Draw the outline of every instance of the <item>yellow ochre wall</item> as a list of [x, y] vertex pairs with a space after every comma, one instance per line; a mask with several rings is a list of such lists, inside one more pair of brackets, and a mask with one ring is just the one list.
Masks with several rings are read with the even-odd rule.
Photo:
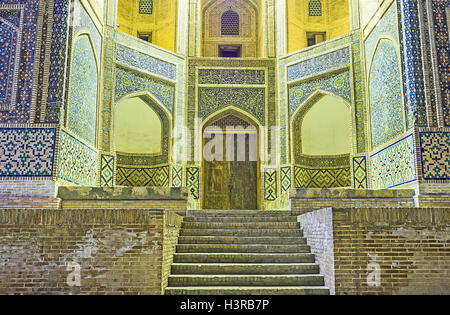
[[317, 16], [309, 17], [309, 0], [286, 0], [287, 30], [287, 46], [288, 54], [307, 47], [307, 41], [306, 32], [326, 32], [326, 41], [331, 39], [350, 33], [349, 0], [321, 0], [322, 4], [322, 16], [316, 17]]
[[302, 153], [309, 155], [340, 155], [350, 153], [351, 143], [351, 115], [349, 106], [342, 100], [333, 96], [326, 95], [317, 102], [304, 116], [301, 128], [302, 136]]
[[139, 14], [139, 0], [118, 0], [117, 18], [117, 29], [122, 32], [129, 34], [133, 36], [138, 36], [138, 33], [148, 33], [152, 32], [152, 43], [156, 45], [171, 51], [176, 51], [177, 14], [177, 0], [153, 0], [153, 14]]
[[124, 100], [118, 103], [117, 107], [114, 127], [115, 143], [115, 148], [118, 152], [125, 153], [148, 154], [159, 154], [162, 150], [162, 123], [156, 112], [144, 101], [138, 97], [132, 97]]

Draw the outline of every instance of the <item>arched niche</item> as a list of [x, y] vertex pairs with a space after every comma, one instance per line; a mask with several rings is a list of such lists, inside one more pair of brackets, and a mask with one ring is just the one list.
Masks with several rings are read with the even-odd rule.
[[168, 113], [150, 95], [135, 93], [121, 99], [115, 106], [113, 135], [114, 133], [114, 143], [115, 149], [119, 158], [118, 165], [121, 159], [130, 161], [124, 164], [130, 165], [134, 164], [142, 166], [149, 166], [161, 164], [168, 162], [170, 153], [171, 121]]
[[[221, 54], [221, 49], [231, 49], [235, 48], [240, 50], [239, 57], [259, 57], [261, 54], [259, 41], [262, 37], [261, 18], [261, 1], [257, 1], [251, 0], [247, 1], [237, 0], [204, 0], [202, 3], [202, 14], [201, 18], [202, 22], [202, 55], [205, 57], [219, 57]], [[239, 22], [239, 30], [231, 35], [222, 35], [222, 18], [227, 14], [232, 13], [237, 15]]]
[[67, 128], [75, 134], [94, 146], [96, 139], [97, 115], [98, 93], [98, 68], [96, 54], [91, 37], [88, 32], [82, 32], [76, 35], [73, 43], [71, 64], [69, 84], [69, 92], [66, 118], [67, 116]]
[[368, 78], [368, 88], [370, 112], [371, 142], [373, 150], [391, 140], [401, 133], [406, 129], [405, 120], [405, 111], [403, 102], [402, 74], [401, 70], [399, 50], [394, 42], [391, 38], [383, 37], [378, 39], [376, 48], [371, 61]]
[[294, 116], [292, 125], [293, 133], [293, 142], [294, 160], [298, 160], [299, 155], [320, 156], [333, 156], [350, 154], [352, 147], [352, 123], [350, 106], [346, 101], [339, 97], [333, 95], [318, 93], [303, 105]]
[[353, 136], [352, 131], [352, 111], [349, 103], [340, 97], [319, 90], [301, 106], [294, 115], [291, 122], [292, 152], [292, 158], [294, 166], [294, 186], [298, 188], [334, 188], [351, 187], [350, 157], [352, 153]]

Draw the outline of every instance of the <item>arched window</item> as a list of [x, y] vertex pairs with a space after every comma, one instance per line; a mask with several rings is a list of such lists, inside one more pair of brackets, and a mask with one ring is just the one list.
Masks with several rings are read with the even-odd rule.
[[153, 12], [153, 0], [140, 0], [139, 3], [139, 14], [152, 14]]
[[235, 12], [231, 10], [227, 10], [222, 16], [221, 23], [222, 23], [221, 27], [221, 34], [224, 35], [239, 35], [239, 15]]
[[310, 0], [309, 5], [309, 16], [322, 16], [322, 5], [320, 0]]

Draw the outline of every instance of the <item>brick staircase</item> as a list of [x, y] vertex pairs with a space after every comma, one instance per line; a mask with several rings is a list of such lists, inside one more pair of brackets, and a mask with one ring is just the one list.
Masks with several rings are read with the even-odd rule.
[[305, 239], [295, 216], [286, 211], [273, 211], [207, 210], [189, 211], [183, 222], [165, 294], [173, 295], [274, 295], [329, 294], [329, 290], [324, 285], [324, 279]]

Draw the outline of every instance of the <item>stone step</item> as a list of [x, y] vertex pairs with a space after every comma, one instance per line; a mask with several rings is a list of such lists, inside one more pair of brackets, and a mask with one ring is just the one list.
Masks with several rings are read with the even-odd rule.
[[215, 287], [167, 287], [165, 291], [165, 295], [262, 295], [329, 295], [329, 288], [322, 286], [309, 287], [295, 286], [280, 287], [262, 286], [257, 287], [253, 286], [249, 287], [243, 286], [230, 287], [219, 286]]
[[241, 253], [305, 253], [310, 253], [310, 247], [306, 245], [278, 245], [236, 244], [178, 244], [176, 248], [176, 252], [181, 253], [190, 253], [221, 252], [228, 253], [232, 252]]
[[207, 216], [292, 216], [291, 211], [287, 210], [272, 210], [268, 211], [256, 210], [187, 210], [187, 217], [194, 216], [200, 216], [202, 217]]
[[265, 245], [288, 244], [296, 244], [303, 245], [307, 244], [306, 238], [302, 237], [294, 236], [296, 237], [288, 236], [247, 236], [248, 237], [242, 236], [180, 236], [178, 240], [178, 244], [260, 244]]
[[203, 264], [199, 263], [174, 263], [171, 270], [172, 274], [207, 274], [228, 275], [232, 274], [261, 275], [266, 275], [275, 274], [279, 275], [286, 274], [319, 274], [319, 265], [315, 263], [255, 263], [251, 264], [235, 263], [207, 263]]
[[183, 222], [182, 227], [184, 229], [229, 229], [227, 228], [236, 229], [291, 229], [300, 229], [300, 224], [296, 222], [238, 222], [240, 223], [234, 222]]
[[309, 253], [175, 253], [173, 261], [175, 263], [289, 263], [314, 263], [315, 259], [314, 255]]
[[297, 222], [297, 216], [192, 216], [190, 217], [185, 217], [183, 221], [186, 222], [212, 222], [216, 223], [220, 222], [229, 223], [235, 222], [239, 223], [246, 222]]
[[258, 286], [324, 286], [324, 281], [323, 276], [319, 275], [171, 275], [168, 280], [168, 286], [172, 287], [201, 286], [243, 286], [247, 285]]
[[180, 229], [180, 236], [294, 236], [303, 237], [303, 231], [299, 229]]

